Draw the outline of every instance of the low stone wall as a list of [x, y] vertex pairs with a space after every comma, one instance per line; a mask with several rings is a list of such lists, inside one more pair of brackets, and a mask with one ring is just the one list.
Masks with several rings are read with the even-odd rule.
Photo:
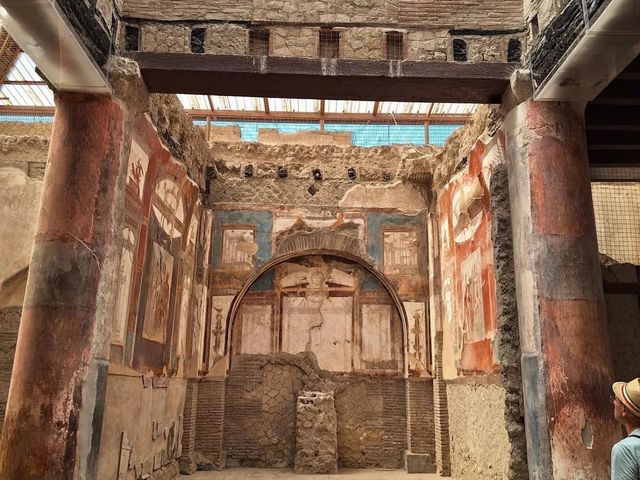
[[506, 393], [501, 384], [500, 378], [491, 376], [460, 379], [447, 382], [452, 476], [457, 479], [490, 480], [502, 480], [507, 478], [511, 451], [504, 414]]

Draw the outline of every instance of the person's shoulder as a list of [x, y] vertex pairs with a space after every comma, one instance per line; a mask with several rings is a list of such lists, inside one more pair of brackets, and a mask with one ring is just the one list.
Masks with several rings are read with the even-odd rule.
[[637, 451], [640, 447], [640, 439], [635, 437], [625, 437], [625, 438], [616, 443], [613, 447], [612, 451], [615, 453], [630, 453], [633, 451]]

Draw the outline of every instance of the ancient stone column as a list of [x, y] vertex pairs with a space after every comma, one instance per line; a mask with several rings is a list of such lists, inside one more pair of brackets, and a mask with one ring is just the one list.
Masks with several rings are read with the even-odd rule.
[[515, 108], [507, 115], [505, 123], [506, 145], [514, 245], [515, 270], [521, 344], [527, 447], [531, 480], [597, 479], [608, 478], [608, 460], [616, 429], [608, 401], [611, 373], [605, 311], [589, 176], [583, 110], [575, 104], [527, 101]]
[[295, 471], [299, 473], [328, 474], [337, 473], [337, 417], [333, 392], [300, 392], [297, 402]]
[[124, 114], [121, 105], [110, 96], [63, 93], [56, 96], [57, 107], [49, 153], [49, 164], [45, 175], [39, 215], [16, 351], [5, 422], [0, 441], [0, 477], [4, 480], [35, 480], [95, 478], [95, 465], [99, 443], [108, 361], [104, 355], [104, 344], [108, 342], [108, 329], [105, 325], [101, 284], [108, 270], [106, 259], [111, 245], [121, 160]]

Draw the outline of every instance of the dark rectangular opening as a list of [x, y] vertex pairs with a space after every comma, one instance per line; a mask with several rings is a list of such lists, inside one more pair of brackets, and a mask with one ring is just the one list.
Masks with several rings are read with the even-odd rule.
[[510, 39], [508, 46], [508, 62], [513, 63], [520, 63], [522, 55], [522, 45], [520, 40], [514, 39]]
[[269, 50], [270, 40], [270, 33], [268, 29], [251, 29], [249, 32], [249, 54], [253, 56], [268, 56], [270, 52]]
[[198, 53], [200, 54], [205, 53], [205, 48], [206, 28], [194, 28], [191, 32], [190, 44], [192, 53]]
[[124, 48], [125, 46], [125, 51], [139, 51], [139, 38], [140, 36], [138, 27], [130, 25], [125, 25], [125, 40], [124, 38], [125, 43]]
[[454, 61], [465, 62], [467, 61], [468, 55], [467, 48], [467, 44], [465, 40], [459, 39], [453, 39], [453, 53]]
[[340, 32], [330, 29], [322, 29], [319, 34], [319, 58], [339, 58], [339, 54]]
[[404, 60], [404, 34], [401, 32], [393, 31], [386, 33], [386, 51], [388, 60]]

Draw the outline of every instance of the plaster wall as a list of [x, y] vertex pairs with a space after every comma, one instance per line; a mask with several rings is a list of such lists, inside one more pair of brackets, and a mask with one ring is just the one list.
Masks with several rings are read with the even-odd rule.
[[0, 193], [0, 243], [3, 247], [0, 257], [0, 284], [29, 265], [39, 206], [48, 145], [47, 141], [38, 137], [10, 137], [0, 136]]
[[500, 480], [508, 478], [509, 463], [511, 447], [507, 433], [507, 426], [504, 418], [505, 390], [497, 376], [447, 382], [447, 394], [448, 402], [452, 476], [457, 479], [465, 479]]
[[[155, 383], [151, 377], [143, 378], [134, 371], [117, 373], [112, 369], [108, 377], [101, 445], [101, 452], [97, 478], [112, 479], [119, 478], [119, 471], [125, 479], [136, 479], [148, 474], [178, 458], [180, 453], [182, 428], [182, 417], [186, 387], [186, 379], [167, 379], [161, 383]], [[127, 463], [127, 468], [118, 468], [122, 453]], [[126, 438], [123, 446], [123, 434]], [[125, 450], [124, 445], [130, 447]], [[134, 467], [129, 470], [128, 465]]]

